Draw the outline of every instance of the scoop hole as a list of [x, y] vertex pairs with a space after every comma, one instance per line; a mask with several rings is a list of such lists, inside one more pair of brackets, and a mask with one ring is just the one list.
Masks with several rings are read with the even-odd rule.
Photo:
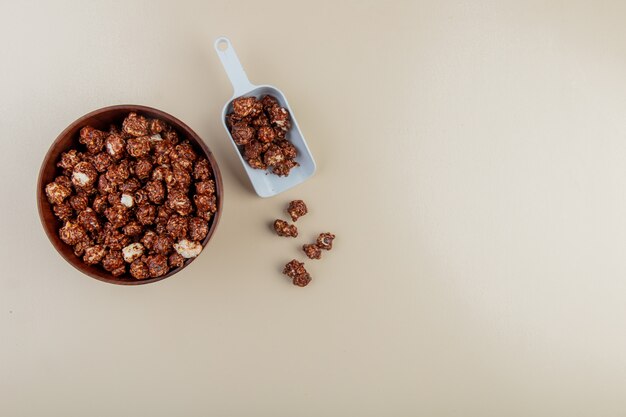
[[220, 40], [217, 46], [218, 50], [222, 51], [226, 51], [228, 48], [228, 42], [225, 40]]

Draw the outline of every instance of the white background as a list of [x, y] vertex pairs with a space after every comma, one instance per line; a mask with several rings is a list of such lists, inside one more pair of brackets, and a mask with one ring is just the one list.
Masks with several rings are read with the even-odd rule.
[[[4, 416], [477, 416], [614, 416], [626, 413], [626, 175], [626, 3], [541, 1], [495, 2], [281, 2], [265, 1], [111, 1], [33, 2], [3, 1], [0, 7], [0, 379], [0, 414]], [[226, 185], [223, 219], [204, 254], [185, 271], [160, 283], [133, 288], [105, 284], [79, 274], [57, 254], [44, 236], [36, 210], [35, 187], [40, 161], [57, 134], [76, 118], [96, 108], [119, 103], [149, 104], [179, 117], [203, 137], [218, 159]], [[318, 174], [300, 187], [267, 201], [254, 196], [218, 117], [232, 90], [211, 45], [218, 35], [230, 36], [253, 83], [272, 83], [285, 91], [318, 164]], [[337, 233], [336, 247], [321, 260], [306, 262], [314, 281], [305, 289], [293, 287], [279, 272], [284, 262], [302, 255], [298, 247], [323, 230]], [[293, 197], [305, 199], [312, 213], [299, 221], [301, 236], [297, 241], [273, 237], [267, 226]]]

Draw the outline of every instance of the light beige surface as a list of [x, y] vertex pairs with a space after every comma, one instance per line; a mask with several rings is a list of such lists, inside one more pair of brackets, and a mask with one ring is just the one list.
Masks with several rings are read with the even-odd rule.
[[[62, 2], [43, 4], [3, 1], [0, 11], [0, 115], [1, 129], [0, 416], [534, 416], [614, 416], [626, 414], [626, 175], [626, 10], [624, 2], [330, 2], [264, 2]], [[163, 109], [183, 119], [204, 138], [220, 162], [226, 190], [224, 217], [207, 251], [182, 274], [157, 284], [133, 288], [108, 285], [82, 276], [59, 257], [43, 235], [35, 209], [35, 181], [40, 162], [52, 139], [70, 122], [90, 110], [117, 103], [140, 103]], [[221, 126], [218, 113], [232, 90], [211, 45], [222, 34], [230, 36], [253, 83], [273, 83], [286, 92], [319, 165], [317, 176], [302, 186], [268, 201], [254, 196]], [[300, 254], [297, 246], [326, 229], [338, 235], [335, 250], [308, 264], [315, 281], [306, 289], [295, 288], [280, 275], [281, 264]], [[301, 240], [274, 238], [266, 226], [292, 197], [305, 199], [312, 213], [300, 221]]]

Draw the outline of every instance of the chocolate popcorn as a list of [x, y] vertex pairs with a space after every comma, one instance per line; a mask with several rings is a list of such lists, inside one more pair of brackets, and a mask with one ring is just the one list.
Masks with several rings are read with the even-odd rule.
[[266, 169], [270, 168], [272, 173], [279, 176], [286, 176], [299, 164], [294, 160], [297, 156], [297, 149], [285, 138], [291, 127], [289, 112], [279, 104], [278, 100], [274, 97], [267, 95], [259, 100], [254, 97], [239, 97], [232, 101], [233, 111], [226, 116], [226, 124], [230, 131], [232, 139], [240, 148], [243, 156], [249, 166], [255, 169]]
[[287, 222], [279, 219], [276, 219], [273, 225], [274, 229], [279, 236], [288, 237], [294, 237], [294, 238], [298, 236], [298, 231], [296, 226], [288, 224]]
[[321, 259], [321, 255], [322, 253], [320, 248], [315, 244], [303, 244], [302, 248], [308, 258], [313, 259]]
[[135, 113], [130, 113], [123, 122], [122, 127], [123, 131], [128, 134], [132, 136], [139, 137], [148, 135], [148, 120], [144, 117]]
[[282, 273], [291, 278], [294, 285], [302, 287], [306, 286], [311, 281], [311, 277], [304, 267], [304, 263], [298, 261], [294, 259], [285, 265]]
[[149, 273], [151, 277], [159, 277], [165, 275], [169, 270], [168, 266], [167, 259], [164, 255], [160, 254], [154, 254], [156, 255], [151, 255], [147, 257], [145, 262], [148, 268]]
[[[191, 240], [196, 241], [201, 241], [207, 236], [208, 232], [208, 227], [207, 223], [204, 219], [197, 217], [189, 219], [188, 223], [189, 231], [189, 236]], [[184, 234], [183, 236], [178, 236], [185, 238]]]
[[317, 239], [317, 246], [321, 249], [327, 250], [331, 250], [332, 248], [333, 240], [335, 239], [335, 235], [331, 233], [321, 233]]
[[105, 150], [114, 160], [118, 160], [122, 158], [125, 154], [125, 141], [120, 135], [116, 134], [110, 134], [105, 141]]
[[168, 260], [168, 264], [171, 269], [178, 268], [182, 267], [184, 264], [185, 258], [181, 255], [178, 253], [173, 253], [169, 256]]
[[306, 205], [303, 200], [292, 200], [288, 206], [287, 211], [292, 219], [295, 223], [299, 218], [307, 214], [308, 210]]
[[[44, 188], [53, 213], [60, 220], [59, 235], [86, 264], [102, 268], [115, 276], [127, 275], [137, 280], [164, 276], [169, 270], [182, 267], [186, 259], [196, 257], [202, 250], [201, 242], [208, 234], [213, 214], [217, 209], [216, 187], [208, 160], [198, 155], [189, 141], [179, 139], [177, 132], [162, 120], [146, 118], [139, 114], [131, 113], [125, 118], [121, 128], [113, 125], [107, 132], [87, 125], [77, 135], [78, 147], [62, 153], [57, 164], [60, 174]], [[262, 105], [254, 104], [249, 114], [258, 116], [262, 111]]]
[[101, 131], [89, 126], [81, 128], [79, 135], [79, 142], [86, 146], [87, 151], [91, 154], [96, 154], [103, 150], [104, 142], [107, 135], [105, 132]]
[[130, 274], [136, 279], [145, 279], [150, 277], [150, 272], [146, 263], [139, 259], [137, 259], [131, 263], [130, 268]]
[[65, 199], [71, 195], [71, 189], [67, 187], [56, 182], [52, 182], [47, 185], [45, 189], [46, 195], [50, 203], [54, 204], [58, 204], [62, 203]]
[[87, 237], [87, 235], [83, 227], [77, 223], [69, 221], [67, 221], [63, 227], [59, 231], [59, 235], [62, 241], [69, 245], [74, 245]]

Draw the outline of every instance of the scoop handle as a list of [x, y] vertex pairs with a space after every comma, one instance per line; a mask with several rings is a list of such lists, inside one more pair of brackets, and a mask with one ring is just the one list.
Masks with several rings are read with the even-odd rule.
[[214, 43], [214, 47], [230, 80], [234, 90], [234, 97], [239, 96], [255, 87], [249, 80], [239, 60], [230, 40], [226, 37], [218, 37]]

